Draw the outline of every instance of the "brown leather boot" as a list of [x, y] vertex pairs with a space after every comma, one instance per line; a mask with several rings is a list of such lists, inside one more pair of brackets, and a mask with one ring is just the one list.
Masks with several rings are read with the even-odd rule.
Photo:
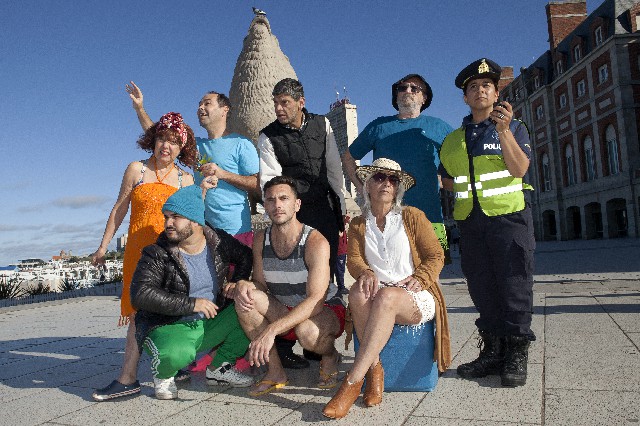
[[363, 399], [365, 406], [370, 407], [378, 405], [382, 402], [382, 395], [384, 388], [384, 371], [380, 361], [375, 366], [369, 369], [365, 376], [366, 382]]
[[329, 418], [338, 419], [347, 415], [351, 407], [360, 394], [364, 380], [364, 378], [358, 382], [351, 384], [348, 381], [348, 374], [343, 381], [338, 391], [323, 409], [323, 415]]

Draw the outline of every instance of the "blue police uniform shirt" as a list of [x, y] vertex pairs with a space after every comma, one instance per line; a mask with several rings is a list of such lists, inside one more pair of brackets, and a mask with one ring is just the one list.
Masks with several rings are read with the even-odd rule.
[[[462, 125], [465, 129], [465, 140], [468, 154], [474, 157], [484, 155], [502, 155], [500, 140], [494, 124], [488, 119], [478, 123], [474, 123], [471, 114], [463, 119]], [[528, 158], [530, 158], [531, 152], [529, 133], [525, 125], [521, 121], [513, 120], [510, 125], [510, 129], [513, 134], [515, 139], [519, 146]], [[447, 178], [453, 178], [447, 172], [441, 163], [438, 170], [442, 177]], [[524, 191], [526, 201], [529, 201], [529, 191]], [[522, 181], [528, 184], [528, 177], [526, 174]]]
[[373, 151], [373, 159], [388, 158], [400, 164], [402, 170], [412, 175], [416, 180], [416, 185], [411, 190], [407, 191], [403, 199], [404, 204], [416, 207], [423, 211], [432, 223], [443, 223], [443, 218], [439, 194], [438, 169], [440, 164], [439, 151], [445, 137], [453, 130], [451, 126], [442, 120], [431, 116], [421, 115], [415, 118], [400, 119], [396, 116], [379, 117], [366, 126], [349, 148], [349, 152], [354, 159], [361, 160], [368, 152]]

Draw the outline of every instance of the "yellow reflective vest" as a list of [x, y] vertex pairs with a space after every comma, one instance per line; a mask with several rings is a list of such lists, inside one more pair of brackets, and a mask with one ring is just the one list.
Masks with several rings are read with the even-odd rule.
[[502, 155], [500, 154], [473, 156], [474, 184], [470, 175], [469, 158], [465, 138], [465, 127], [463, 126], [449, 134], [444, 141], [440, 153], [441, 162], [447, 172], [453, 179], [454, 194], [456, 199], [454, 209], [454, 220], [465, 220], [471, 212], [473, 207], [473, 195], [472, 190], [474, 185], [481, 210], [488, 216], [498, 216], [512, 213], [523, 210], [525, 206], [523, 189], [533, 189], [530, 185], [524, 184], [522, 178], [516, 178], [509, 173]]

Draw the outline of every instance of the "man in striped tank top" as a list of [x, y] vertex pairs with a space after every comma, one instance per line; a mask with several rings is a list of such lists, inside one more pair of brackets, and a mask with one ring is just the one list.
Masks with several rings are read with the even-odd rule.
[[253, 282], [239, 280], [235, 292], [236, 310], [242, 327], [251, 341], [249, 352], [250, 364], [258, 366], [268, 364], [268, 371], [264, 378], [251, 389], [249, 396], [260, 396], [286, 386], [288, 381], [274, 344], [276, 336], [299, 342], [302, 347], [321, 355], [319, 388], [327, 389], [335, 386], [338, 382], [337, 374], [341, 356], [335, 348], [335, 339], [343, 333], [345, 308], [334, 283], [330, 285], [329, 244], [321, 233], [299, 221], [296, 215], [301, 205], [294, 180], [286, 176], [276, 176], [264, 185], [264, 207], [272, 222], [270, 227], [256, 234], [253, 246]]

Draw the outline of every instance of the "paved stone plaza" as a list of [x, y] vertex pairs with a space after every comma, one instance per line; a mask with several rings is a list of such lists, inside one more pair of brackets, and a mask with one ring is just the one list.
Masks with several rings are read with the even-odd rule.
[[[454, 264], [446, 266], [441, 276], [449, 313], [452, 341], [453, 365], [440, 379], [433, 393], [385, 393], [382, 406], [365, 409], [360, 399], [341, 423], [353, 425], [500, 425], [519, 424], [546, 425], [601, 425], [638, 424], [640, 418], [640, 239], [539, 243], [536, 256], [535, 312], [533, 326], [538, 340], [531, 345], [528, 382], [523, 388], [503, 389], [497, 376], [467, 382], [455, 376], [455, 367], [477, 356], [474, 320], [476, 315], [460, 271], [459, 259], [454, 252]], [[318, 362], [312, 362], [310, 370], [290, 371], [290, 385], [280, 392], [259, 399], [247, 397], [245, 389], [207, 386], [203, 373], [196, 374], [191, 380], [179, 385], [179, 400], [159, 401], [154, 398], [148, 357], [144, 354], [139, 376], [143, 385], [142, 395], [112, 402], [95, 403], [91, 398], [92, 389], [109, 384], [117, 375], [122, 358], [125, 330], [115, 327], [119, 313], [119, 299], [104, 297], [89, 297], [0, 309], [0, 425], [97, 425], [101, 424], [130, 425], [307, 424], [327, 421], [320, 412], [334, 392], [316, 389]], [[345, 354], [341, 370], [348, 371], [354, 355], [352, 346]]]

